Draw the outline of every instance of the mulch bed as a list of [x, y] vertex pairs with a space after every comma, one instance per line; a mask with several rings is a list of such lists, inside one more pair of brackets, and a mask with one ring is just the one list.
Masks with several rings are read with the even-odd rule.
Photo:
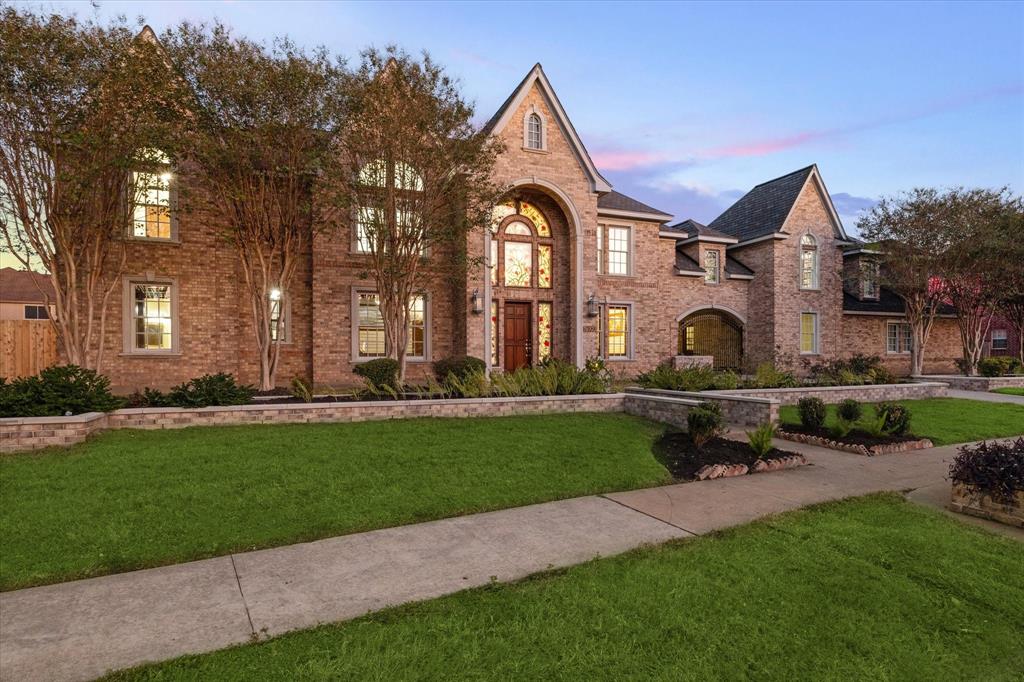
[[777, 437], [785, 439], [853, 453], [871, 456], [879, 454], [887, 454], [933, 447], [932, 441], [909, 434], [898, 436], [890, 435], [877, 437], [856, 429], [842, 437], [838, 437], [826, 428], [810, 429], [802, 425], [784, 424], [777, 433]]
[[700, 480], [742, 475], [803, 465], [807, 463], [802, 455], [774, 448], [764, 460], [759, 460], [747, 443], [724, 438], [714, 438], [698, 450], [686, 432], [668, 432], [655, 443], [655, 456], [677, 480]]

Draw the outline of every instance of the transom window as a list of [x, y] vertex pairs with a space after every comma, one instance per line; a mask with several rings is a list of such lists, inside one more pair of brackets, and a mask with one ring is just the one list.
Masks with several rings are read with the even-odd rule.
[[704, 258], [705, 282], [711, 284], [717, 284], [719, 281], [719, 252], [715, 250], [709, 250], [705, 252]]
[[815, 289], [819, 288], [819, 262], [817, 240], [811, 235], [807, 234], [801, 238], [800, 247], [800, 288], [805, 289]]
[[886, 345], [886, 349], [887, 353], [897, 353], [902, 354], [911, 352], [913, 339], [910, 325], [907, 323], [887, 322]]
[[800, 320], [800, 354], [817, 354], [819, 351], [819, 330], [818, 317], [817, 313], [809, 312], [801, 313]]
[[517, 288], [535, 288], [547, 289], [553, 286], [553, 246], [549, 221], [538, 208], [529, 202], [514, 200], [502, 204], [494, 208], [489, 258], [491, 284]]
[[[381, 312], [379, 294], [372, 292], [359, 292], [357, 302], [357, 358], [362, 359], [371, 359], [385, 356], [385, 333], [383, 316]], [[425, 296], [416, 294], [410, 299], [408, 317], [408, 339], [406, 351], [407, 357], [414, 359], [426, 358], [426, 317]]]
[[864, 299], [879, 299], [879, 264], [875, 261], [861, 261], [861, 297]]
[[135, 283], [133, 289], [134, 349], [139, 350], [171, 350], [173, 346], [172, 341], [173, 320], [172, 315], [171, 284], [162, 284]]

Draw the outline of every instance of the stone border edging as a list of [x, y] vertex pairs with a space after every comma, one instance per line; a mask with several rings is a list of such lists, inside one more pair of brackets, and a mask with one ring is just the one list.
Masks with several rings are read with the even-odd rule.
[[828, 438], [795, 432], [780, 430], [775, 435], [782, 439], [841, 451], [870, 456], [898, 453], [935, 447], [929, 439], [921, 439], [896, 443], [874, 445], [870, 447], [863, 445], [844, 443]]
[[695, 473], [695, 480], [700, 481], [739, 476], [758, 473], [782, 470], [807, 465], [806, 458], [800, 453], [778, 457], [757, 460], [752, 467], [742, 464], [720, 464], [706, 465]]

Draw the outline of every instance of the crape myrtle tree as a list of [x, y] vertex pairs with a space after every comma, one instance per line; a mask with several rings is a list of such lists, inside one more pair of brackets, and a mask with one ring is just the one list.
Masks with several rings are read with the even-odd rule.
[[308, 52], [286, 39], [276, 39], [269, 45], [234, 36], [222, 24], [198, 25], [184, 23], [162, 35], [162, 41], [177, 70], [192, 92], [190, 125], [181, 132], [182, 155], [194, 176], [196, 191], [190, 192], [184, 203], [192, 210], [204, 209], [223, 218], [223, 238], [235, 247], [251, 313], [252, 329], [260, 366], [259, 389], [271, 390], [275, 385], [283, 335], [283, 308], [302, 265], [309, 257], [314, 236], [334, 222], [335, 205], [318, 199], [333, 194], [328, 187], [341, 173], [334, 141], [343, 124], [348, 76], [343, 63], [321, 48]]
[[1015, 350], [1018, 358], [1024, 363], [1024, 212], [1020, 199], [1012, 203], [996, 223], [991, 248], [997, 255], [998, 262], [993, 284], [995, 291], [997, 313], [1003, 317], [1015, 333], [1018, 340], [1018, 346]]
[[166, 64], [154, 42], [120, 21], [107, 25], [54, 14], [39, 14], [6, 5], [0, 11], [0, 248], [16, 257], [25, 268], [46, 271], [54, 290], [52, 299], [45, 293], [59, 347], [67, 362], [100, 370], [107, 331], [108, 302], [118, 289], [125, 262], [125, 240], [131, 227], [135, 188], [130, 171], [158, 160], [160, 149], [173, 131], [178, 115], [173, 88], [154, 87], [165, 80]]
[[501, 145], [473, 124], [474, 106], [463, 98], [456, 83], [426, 53], [419, 60], [394, 47], [365, 50], [352, 84], [350, 114], [339, 140], [338, 154], [347, 166], [342, 177], [347, 185], [333, 197], [345, 211], [355, 232], [358, 250], [368, 254], [368, 273], [376, 285], [384, 327], [385, 355], [398, 361], [402, 382], [405, 377], [410, 302], [434, 278], [456, 272], [459, 260], [464, 257], [468, 232], [485, 227], [501, 190], [492, 180], [492, 169]]
[[908, 192], [883, 198], [857, 222], [862, 239], [877, 244], [882, 252], [880, 274], [880, 283], [901, 298], [904, 304], [905, 314], [912, 335], [911, 358], [911, 375], [923, 374], [924, 358], [929, 336], [941, 303], [941, 293], [934, 283], [941, 259], [947, 248], [946, 231], [936, 227], [948, 223], [951, 218], [950, 208], [943, 195], [936, 190], [927, 188], [917, 188]]

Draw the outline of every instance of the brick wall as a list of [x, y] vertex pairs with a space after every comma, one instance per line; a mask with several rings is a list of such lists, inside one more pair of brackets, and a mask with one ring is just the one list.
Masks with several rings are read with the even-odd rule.
[[1000, 377], [983, 377], [977, 376], [971, 377], [959, 375], [947, 375], [936, 374], [923, 377], [923, 381], [938, 382], [948, 385], [950, 389], [957, 390], [988, 392], [998, 388], [1024, 388], [1024, 376]]
[[[901, 316], [860, 315], [844, 314], [842, 321], [842, 357], [848, 357], [856, 353], [879, 356], [884, 366], [898, 376], [909, 376], [911, 367], [909, 354], [893, 354], [887, 352], [886, 339], [886, 327], [889, 322], [905, 322]], [[963, 355], [956, 321], [948, 318], [937, 318], [934, 323], [925, 351], [924, 374], [944, 374], [957, 371], [955, 361]]]
[[626, 412], [643, 416], [662, 414], [670, 414], [671, 420], [650, 416], [650, 418], [685, 427], [686, 410], [702, 402], [714, 402], [720, 405], [726, 423], [738, 426], [755, 426], [778, 419], [779, 402], [773, 398], [718, 394], [718, 392], [689, 392], [654, 389], [628, 389], [626, 395]]

